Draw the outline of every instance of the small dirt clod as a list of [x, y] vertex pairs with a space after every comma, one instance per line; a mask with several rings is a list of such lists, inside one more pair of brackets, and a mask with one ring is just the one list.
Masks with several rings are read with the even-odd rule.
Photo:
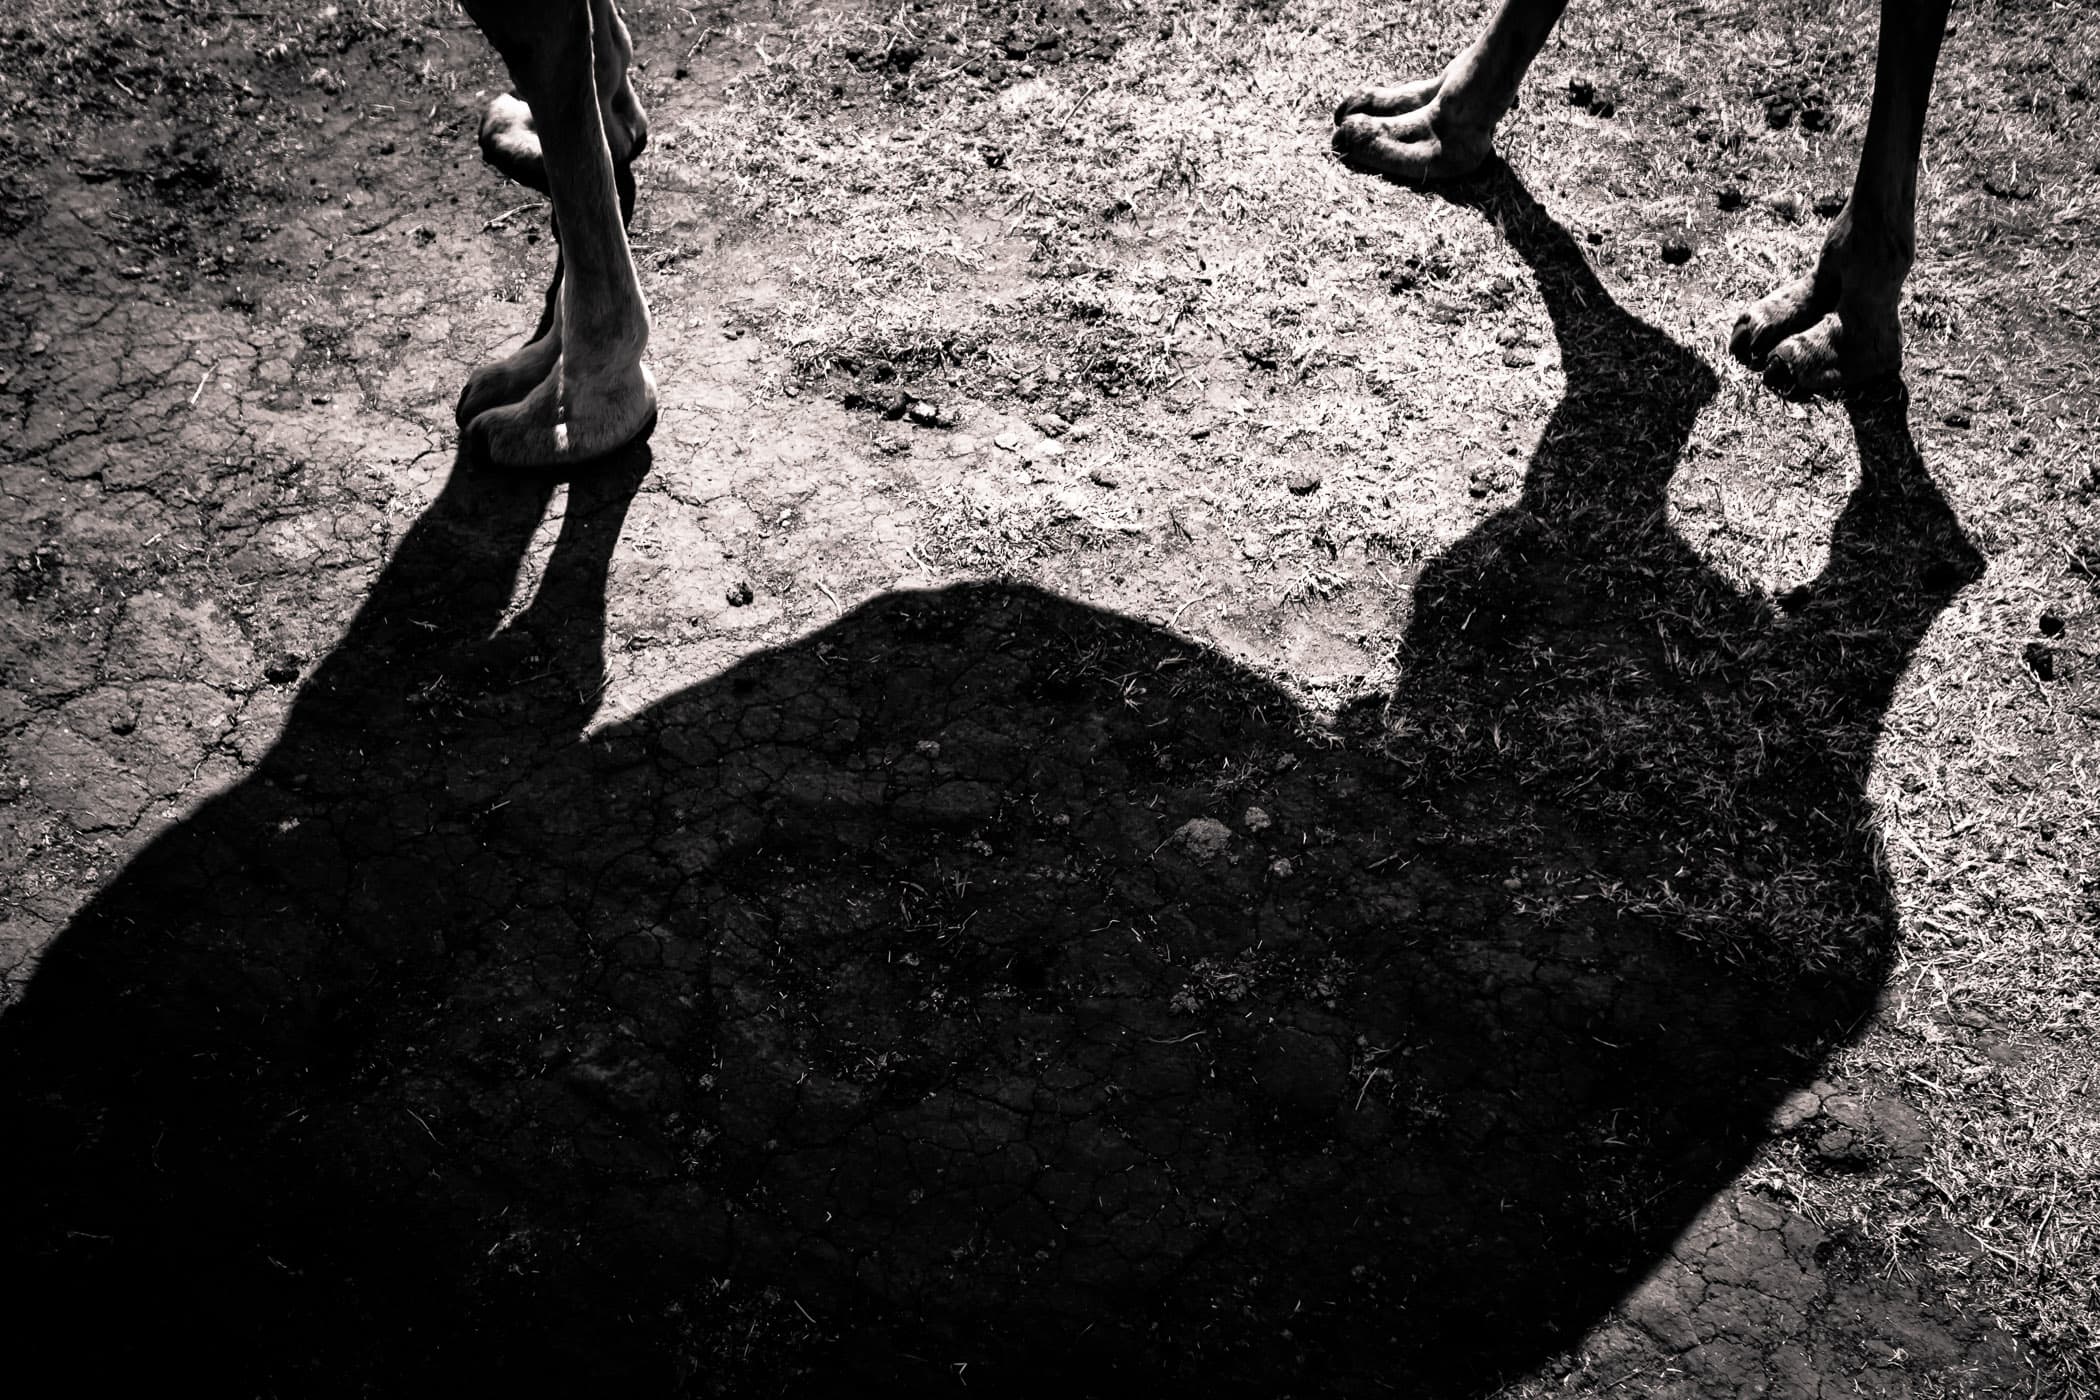
[[1170, 839], [1192, 858], [1200, 863], [1207, 863], [1224, 853], [1230, 844], [1231, 830], [1215, 818], [1199, 817], [1191, 819], [1178, 828]]

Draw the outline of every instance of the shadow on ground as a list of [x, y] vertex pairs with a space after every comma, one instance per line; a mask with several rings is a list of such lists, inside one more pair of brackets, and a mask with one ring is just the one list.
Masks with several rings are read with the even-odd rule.
[[554, 489], [456, 470], [251, 776], [155, 843], [62, 935], [0, 1035], [7, 1200], [40, 1203], [10, 1229], [11, 1272], [43, 1281], [19, 1335], [73, 1335], [99, 1317], [101, 1344], [68, 1372], [212, 1377], [218, 1387], [317, 1393], [471, 1380], [753, 1393], [961, 1381], [993, 1393], [1122, 1391], [1138, 1380], [1259, 1393], [1474, 1392], [1570, 1343], [1624, 1293], [1756, 1146], [1771, 1108], [1870, 1012], [1892, 955], [1890, 902], [1863, 788], [1879, 718], [1918, 638], [1979, 564], [1921, 466], [1897, 399], [1852, 408], [1864, 469], [1818, 581], [1774, 606], [1719, 579], [1665, 524], [1664, 488], [1714, 379], [1696, 357], [1615, 306], [1564, 232], [1501, 170], [1462, 198], [1501, 224], [1549, 303], [1568, 379], [1521, 496], [1423, 574], [1394, 695], [1323, 725], [1262, 679], [1159, 629], [1025, 588], [982, 584], [885, 598], [592, 736], [607, 565], [645, 457], [571, 485], [555, 557], [529, 610], [501, 626], [521, 558]]

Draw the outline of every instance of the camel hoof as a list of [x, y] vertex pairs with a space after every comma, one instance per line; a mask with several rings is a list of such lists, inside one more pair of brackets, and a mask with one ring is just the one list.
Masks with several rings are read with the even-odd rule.
[[570, 469], [585, 466], [642, 441], [653, 431], [657, 415], [656, 385], [649, 369], [638, 364], [606, 386], [594, 389], [567, 383], [560, 366], [519, 402], [490, 408], [473, 417], [463, 433], [462, 447], [471, 458], [495, 467], [509, 469]]
[[1492, 153], [1492, 128], [1458, 124], [1447, 119], [1435, 101], [1428, 106], [1391, 116], [1349, 115], [1335, 128], [1332, 141], [1337, 156], [1350, 168], [1410, 183], [1461, 178], [1478, 170]]
[[483, 364], [471, 373], [459, 396], [455, 410], [455, 423], [464, 430], [475, 418], [491, 409], [519, 402], [554, 373], [560, 359], [560, 341], [557, 335], [527, 344], [509, 356]]
[[1335, 109], [1334, 122], [1339, 125], [1352, 115], [1381, 116], [1397, 115], [1423, 107], [1435, 100], [1441, 90], [1442, 80], [1440, 76], [1391, 87], [1374, 87], [1361, 90], [1341, 100]]

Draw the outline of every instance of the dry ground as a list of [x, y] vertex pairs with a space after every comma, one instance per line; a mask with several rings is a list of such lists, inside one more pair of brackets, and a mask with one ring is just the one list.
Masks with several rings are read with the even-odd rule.
[[[1475, 3], [1395, 13], [1341, 0], [1252, 7], [637, 7], [640, 91], [656, 122], [635, 229], [664, 400], [652, 458], [572, 489], [454, 477], [450, 399], [470, 366], [528, 327], [549, 258], [538, 204], [478, 166], [470, 137], [496, 72], [451, 9], [387, 0], [308, 11], [262, 0], [114, 10], [40, 1], [0, 25], [0, 558], [0, 946], [20, 1154], [8, 1177], [33, 1267], [95, 1288], [238, 1245], [241, 1187], [151, 1187], [188, 1123], [197, 1180], [314, 1171], [362, 1230], [413, 1199], [497, 1268], [398, 1304], [311, 1281], [356, 1249], [270, 1206], [254, 1249], [378, 1340], [321, 1355], [243, 1333], [275, 1274], [225, 1262], [225, 1336], [248, 1338], [260, 1386], [346, 1390], [436, 1357], [413, 1308], [501, 1340], [505, 1307], [555, 1330], [592, 1279], [647, 1278], [572, 1340], [634, 1346], [636, 1379], [734, 1395], [880, 1381], [1108, 1390], [1119, 1373], [1280, 1393], [1374, 1393], [1391, 1380], [1508, 1394], [2091, 1395], [2100, 1390], [2100, 916], [2099, 19], [2077, 5], [1962, 5], [1936, 91], [1908, 304], [1908, 405], [1785, 404], [1718, 352], [1732, 309], [1807, 263], [1865, 126], [1872, 6], [1731, 1], [1634, 14], [1578, 4], [1501, 133], [1509, 170], [1443, 195], [1353, 177], [1325, 156], [1328, 104], [1352, 85], [1436, 65], [1478, 22]], [[608, 990], [562, 954], [505, 943], [521, 908], [591, 933], [617, 918], [726, 939], [686, 991]], [[295, 1001], [341, 1077], [283, 1082], [284, 1048], [163, 1086], [133, 1060], [233, 1063]], [[904, 787], [864, 800], [855, 758], [787, 735], [805, 695], [850, 721]], [[210, 949], [249, 967], [289, 927], [373, 949], [222, 987]], [[484, 881], [476, 851], [570, 872], [565, 894]], [[704, 1054], [659, 1024], [678, 995], [715, 1000]], [[627, 751], [697, 763], [690, 792], [622, 776]], [[1078, 1160], [1118, 1177], [1130, 1208], [1049, 1181]], [[993, 1215], [958, 1194], [973, 1189], [1032, 1182], [1033, 1213]], [[299, 846], [333, 812], [391, 837]], [[502, 1090], [527, 1064], [592, 1107]], [[1059, 1139], [1007, 1101], [1064, 1094]], [[1164, 934], [1165, 951], [1102, 942], [1118, 919]], [[1106, 1024], [1141, 1048], [1087, 1057]], [[384, 987], [408, 1010], [346, 1011]]]

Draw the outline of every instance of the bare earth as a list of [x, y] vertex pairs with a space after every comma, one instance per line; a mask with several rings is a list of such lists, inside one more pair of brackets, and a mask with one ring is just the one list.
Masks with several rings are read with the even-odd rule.
[[456, 12], [418, 0], [100, 14], [43, 0], [0, 31], [0, 863], [0, 1174], [17, 1376], [313, 1395], [507, 1384], [733, 1396], [881, 1392], [1931, 1397], [2100, 1394], [2100, 819], [2100, 477], [2095, 474], [2099, 26], [2090, 11], [2013, 3], [1958, 9], [1928, 137], [1905, 395], [1789, 405], [1718, 353], [1731, 309], [1806, 265], [1865, 124], [1872, 10], [1726, 1], [1659, 15], [1579, 11], [1543, 57], [1484, 177], [1429, 194], [1348, 175], [1326, 155], [1327, 102], [1361, 82], [1430, 71], [1479, 19], [1473, 6], [1397, 18], [1340, 0], [1235, 8], [634, 9], [653, 138], [635, 230], [663, 407], [652, 443], [565, 483], [456, 464], [451, 400], [472, 366], [529, 331], [552, 254], [540, 203], [479, 165], [471, 132], [500, 75]]

